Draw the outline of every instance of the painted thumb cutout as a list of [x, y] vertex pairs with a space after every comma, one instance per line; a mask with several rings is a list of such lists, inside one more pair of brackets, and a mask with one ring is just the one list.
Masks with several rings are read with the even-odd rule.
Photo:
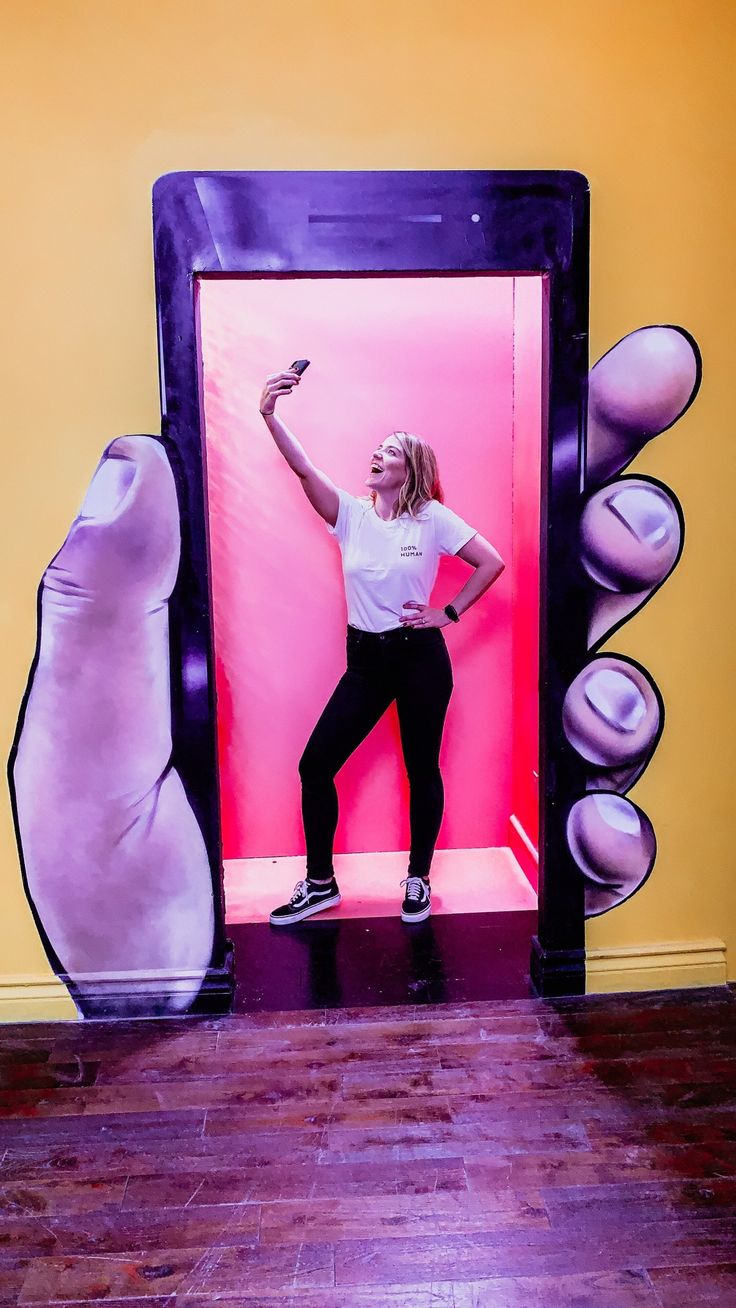
[[563, 704], [563, 728], [568, 741], [592, 765], [587, 788], [595, 790], [626, 791], [642, 773], [653, 753], [661, 731], [663, 710], [659, 693], [643, 669], [629, 661], [616, 656], [598, 656], [578, 674], [569, 688]]
[[680, 557], [684, 535], [682, 510], [672, 492], [652, 478], [625, 476], [599, 489], [587, 501], [581, 515], [580, 534], [581, 562], [593, 583], [588, 632], [589, 649], [595, 647], [625, 619], [642, 606], [673, 569]]
[[652, 825], [646, 814], [629, 800], [615, 794], [601, 792], [586, 795], [572, 806], [567, 820], [567, 840], [570, 851], [584, 878], [585, 917], [600, 915], [622, 903], [637, 891], [650, 874], [656, 857], [656, 840]]
[[142, 605], [149, 610], [168, 599], [176, 580], [180, 554], [179, 514], [173, 477], [163, 446], [151, 436], [118, 437], [105, 449], [80, 510], [63, 545], [44, 574], [44, 590], [62, 597], [61, 606], [67, 608], [95, 601], [98, 611]]
[[589, 373], [586, 454], [586, 485], [592, 489], [620, 472], [632, 461], [647, 442], [674, 424], [694, 400], [700, 385], [702, 370], [700, 351], [694, 338], [682, 328], [669, 325], [655, 325], [640, 328], [623, 338], [598, 360]]
[[211, 958], [214, 935], [212, 881], [204, 840], [177, 772], [170, 767], [172, 749], [167, 602], [176, 578], [181, 543], [175, 483], [163, 446], [152, 437], [134, 436], [118, 439], [107, 449], [66, 541], [44, 574], [40, 594], [38, 646], [20, 719], [20, 730], [11, 760], [11, 784], [28, 893], [85, 1016], [97, 1016], [101, 982], [90, 975], [118, 973], [100, 1010], [111, 1017], [154, 1012], [156, 1003], [146, 989], [160, 988], [150, 977], [161, 970], [175, 973], [174, 992], [158, 1012], [183, 1011], [195, 1000]]

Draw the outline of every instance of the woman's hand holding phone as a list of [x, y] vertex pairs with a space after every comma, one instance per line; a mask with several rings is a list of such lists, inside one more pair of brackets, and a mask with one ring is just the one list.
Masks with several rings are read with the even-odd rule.
[[274, 414], [276, 400], [282, 395], [290, 394], [294, 386], [299, 384], [301, 375], [309, 364], [309, 360], [302, 359], [294, 361], [289, 370], [269, 375], [262, 391], [259, 403], [259, 409], [263, 417]]

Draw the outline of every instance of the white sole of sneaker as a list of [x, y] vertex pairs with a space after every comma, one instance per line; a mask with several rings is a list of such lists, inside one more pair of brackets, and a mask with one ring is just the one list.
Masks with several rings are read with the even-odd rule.
[[428, 904], [425, 908], [417, 912], [405, 914], [402, 909], [401, 916], [401, 920], [410, 923], [423, 921], [430, 915], [431, 909], [431, 904]]
[[281, 916], [277, 918], [270, 916], [268, 921], [273, 925], [277, 926], [286, 925], [290, 925], [301, 921], [308, 917], [337, 905], [341, 902], [341, 895], [339, 892], [337, 895], [311, 906], [305, 910], [289, 916]]

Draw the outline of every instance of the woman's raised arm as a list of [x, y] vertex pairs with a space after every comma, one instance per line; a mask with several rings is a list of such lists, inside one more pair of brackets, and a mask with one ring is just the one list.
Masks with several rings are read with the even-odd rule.
[[320, 516], [332, 527], [336, 523], [339, 506], [337, 490], [331, 480], [313, 464], [300, 442], [275, 413], [276, 400], [283, 394], [290, 394], [294, 386], [299, 384], [300, 378], [296, 372], [290, 370], [270, 375], [267, 379], [261, 394], [259, 408], [277, 447], [300, 480], [308, 499]]

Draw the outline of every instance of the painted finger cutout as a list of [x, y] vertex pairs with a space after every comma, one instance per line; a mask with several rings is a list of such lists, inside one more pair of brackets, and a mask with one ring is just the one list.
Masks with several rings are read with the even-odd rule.
[[640, 328], [624, 337], [595, 364], [589, 373], [586, 467], [586, 482], [589, 488], [596, 487], [624, 469], [647, 443], [676, 422], [693, 401], [699, 388], [702, 372], [701, 355], [695, 339], [681, 328], [669, 325], [655, 325]]
[[602, 487], [589, 498], [582, 512], [580, 533], [582, 565], [593, 583], [588, 633], [589, 648], [594, 648], [626, 618], [642, 606], [673, 569], [682, 551], [683, 539], [682, 511], [672, 492], [653, 479], [629, 476]]
[[570, 686], [563, 703], [563, 726], [567, 739], [580, 755], [592, 765], [588, 783], [589, 789], [625, 791], [641, 775], [656, 746], [662, 727], [661, 697], [644, 670], [627, 660], [614, 656], [602, 656], [595, 659], [583, 669]]
[[617, 906], [636, 892], [650, 874], [656, 857], [656, 841], [652, 825], [646, 814], [629, 800], [617, 794], [598, 792], [586, 795], [575, 803], [569, 813], [566, 830], [569, 849], [584, 878], [585, 917], [596, 916]]
[[38, 649], [21, 714], [20, 731], [10, 770], [27, 890], [51, 946], [75, 989], [74, 998], [84, 1016], [133, 1016], [183, 1012], [196, 1000], [212, 954], [214, 926], [212, 880], [203, 836], [177, 770], [171, 766], [172, 751], [168, 600], [176, 579], [180, 553], [180, 528], [174, 477], [162, 444], [147, 435], [118, 438], [106, 449], [81, 508], [61, 548], [44, 573], [40, 592]]

